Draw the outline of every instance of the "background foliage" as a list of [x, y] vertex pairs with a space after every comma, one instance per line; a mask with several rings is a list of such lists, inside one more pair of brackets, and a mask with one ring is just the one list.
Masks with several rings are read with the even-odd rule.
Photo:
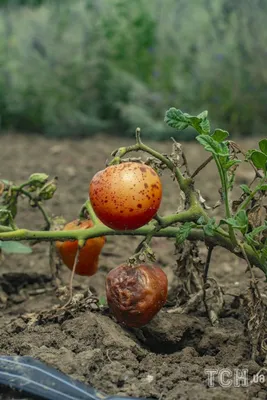
[[240, 135], [265, 134], [267, 93], [267, 44], [267, 2], [263, 0], [240, 0], [236, 2], [229, 0], [112, 0], [46, 0], [1, 0], [0, 7], [0, 112], [2, 129], [13, 128], [18, 130], [39, 132], [48, 135], [90, 135], [97, 132], [109, 132], [115, 134], [131, 134], [136, 126], [141, 126], [144, 135], [160, 140], [169, 135], [163, 122], [164, 111], [171, 105], [195, 113], [208, 109], [213, 123]]

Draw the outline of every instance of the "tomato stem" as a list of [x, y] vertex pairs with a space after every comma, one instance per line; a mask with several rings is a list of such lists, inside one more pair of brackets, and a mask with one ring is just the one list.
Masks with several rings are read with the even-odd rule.
[[[153, 236], [158, 237], [162, 237], [175, 238], [179, 232], [180, 227], [170, 227], [162, 228], [156, 232], [154, 224], [149, 224], [136, 230], [131, 231], [115, 231], [101, 223], [89, 229], [85, 229], [64, 231], [35, 231], [23, 229], [7, 232], [0, 232], [0, 240], [6, 241], [11, 240], [21, 241], [26, 240], [53, 241], [58, 240], [63, 241], [72, 239], [73, 240], [86, 240], [90, 238], [115, 235], [120, 236], [128, 236], [132, 235], [137, 236], [147, 236], [153, 231]], [[202, 229], [197, 229], [193, 228], [189, 234], [187, 239], [191, 241], [202, 241], [209, 245], [224, 247], [239, 257], [244, 258], [242, 251], [237, 251], [237, 247], [231, 242], [230, 238], [218, 232], [215, 232], [213, 237], [207, 237]], [[256, 266], [265, 272], [264, 267], [251, 246], [244, 243], [244, 247], [247, 257], [251, 264]], [[176, 215], [177, 219], [183, 213], [181, 213]]]
[[95, 213], [92, 206], [91, 202], [88, 199], [85, 203], [85, 208], [87, 211], [89, 215], [91, 220], [95, 226], [100, 224], [100, 222]]

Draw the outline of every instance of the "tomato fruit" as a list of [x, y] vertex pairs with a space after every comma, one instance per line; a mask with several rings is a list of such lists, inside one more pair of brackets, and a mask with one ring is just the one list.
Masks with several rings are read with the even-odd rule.
[[158, 174], [149, 166], [134, 162], [128, 162], [110, 166], [96, 174], [91, 181], [89, 189], [89, 195], [93, 209], [102, 223], [111, 228], [119, 230], [127, 230], [136, 229], [148, 223], [155, 215], [159, 209], [162, 197], [162, 185]]
[[[91, 276], [95, 274], [98, 268], [98, 262], [99, 256], [104, 245], [106, 240], [105, 237], [98, 237], [96, 238], [88, 239], [83, 247], [81, 248], [77, 265], [76, 264], [75, 274], [82, 275]], [[56, 247], [59, 254], [63, 262], [72, 271], [78, 247], [78, 240], [75, 241], [56, 241]], [[67, 230], [88, 229], [93, 226], [93, 222], [90, 220], [75, 220], [67, 224], [66, 224], [63, 230]]]
[[168, 286], [167, 276], [159, 267], [141, 264], [135, 267], [127, 265], [122, 265], [110, 271], [106, 280], [106, 291], [108, 304], [112, 313], [118, 321], [129, 327], [140, 327], [147, 324], [159, 311], [165, 303], [167, 298]]

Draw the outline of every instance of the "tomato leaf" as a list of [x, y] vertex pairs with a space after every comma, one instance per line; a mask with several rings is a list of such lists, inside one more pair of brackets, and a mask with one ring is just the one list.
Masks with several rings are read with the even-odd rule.
[[210, 136], [208, 135], [198, 135], [196, 138], [200, 144], [202, 144], [207, 151], [212, 153], [216, 155], [224, 156], [228, 156], [229, 155], [229, 151], [227, 146], [226, 143], [219, 143]]
[[191, 222], [186, 222], [181, 226], [177, 235], [176, 236], [176, 244], [181, 244], [186, 240], [190, 233], [192, 228], [195, 224]]
[[243, 191], [245, 193], [249, 195], [250, 195], [251, 191], [249, 187], [245, 184], [241, 184], [240, 187]]
[[235, 218], [231, 217], [232, 218], [223, 219], [220, 221], [220, 225], [225, 224], [229, 225], [235, 229], [237, 229], [241, 231], [244, 235], [246, 233], [248, 226], [248, 218], [246, 213], [245, 210], [241, 210], [236, 216]]
[[210, 236], [210, 237], [214, 236], [215, 231], [217, 227], [216, 223], [214, 218], [213, 218], [211, 219], [210, 219], [206, 225], [204, 225], [203, 229], [206, 236]]
[[[227, 170], [228, 170], [233, 166], [242, 162], [240, 161], [242, 160], [234, 159], [229, 161], [226, 160], [221, 160], [221, 163], [224, 169]], [[225, 157], [223, 158], [225, 159]]]
[[180, 131], [186, 129], [189, 125], [189, 121], [181, 110], [180, 110], [173, 107], [168, 110], [167, 111], [165, 115], [164, 122], [165, 122], [171, 127], [176, 129]]
[[230, 134], [226, 131], [221, 129], [216, 129], [212, 135], [213, 140], [214, 140], [220, 143], [221, 142], [223, 142], [229, 135]]
[[178, 130], [183, 130], [190, 126], [194, 128], [201, 134], [210, 134], [210, 126], [208, 118], [208, 112], [204, 111], [197, 116], [193, 116], [187, 113], [184, 113], [179, 109], [173, 107], [166, 111], [164, 120], [169, 126]]
[[0, 247], [3, 252], [3, 253], [10, 254], [28, 254], [32, 253], [32, 249], [31, 248], [20, 243], [15, 241], [0, 241]]
[[256, 150], [255, 150], [250, 154], [250, 158], [254, 165], [257, 169], [261, 169], [265, 171], [266, 171], [267, 163], [267, 154], [266, 156], [263, 152]]
[[262, 139], [259, 143], [259, 147], [262, 153], [263, 152], [266, 156], [267, 154], [267, 139]]

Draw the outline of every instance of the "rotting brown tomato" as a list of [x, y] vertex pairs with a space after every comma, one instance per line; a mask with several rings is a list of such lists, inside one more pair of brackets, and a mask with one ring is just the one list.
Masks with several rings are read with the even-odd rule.
[[106, 280], [106, 286], [107, 302], [112, 313], [118, 321], [129, 327], [140, 327], [145, 325], [156, 315], [166, 302], [168, 290], [168, 284], [167, 277], [163, 270], [157, 266], [141, 264], [134, 267], [124, 264], [110, 271]]

